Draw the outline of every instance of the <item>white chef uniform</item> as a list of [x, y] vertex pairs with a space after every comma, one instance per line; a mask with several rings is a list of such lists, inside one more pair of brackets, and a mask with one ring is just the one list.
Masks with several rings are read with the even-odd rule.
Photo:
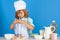
[[[15, 29], [15, 35], [18, 36], [22, 35], [23, 36], [27, 38], [29, 37], [28, 28], [27, 29], [26, 25], [22, 24], [15, 24], [14, 31]], [[33, 21], [32, 19], [28, 17], [29, 18], [23, 18], [18, 20], [23, 20], [27, 22], [33, 26], [34, 26]]]
[[[15, 35], [20, 36], [21, 35], [25, 37], [29, 37], [29, 32], [27, 27], [23, 24], [15, 24], [14, 31], [15, 31]], [[24, 0], [18, 0], [20, 1], [16, 1], [15, 0], [14, 5], [16, 11], [24, 9], [26, 9], [26, 2], [22, 1]], [[22, 18], [21, 20], [23, 20], [34, 26], [33, 21], [30, 17], [26, 18]], [[19, 20], [20, 20], [20, 19], [19, 18]]]

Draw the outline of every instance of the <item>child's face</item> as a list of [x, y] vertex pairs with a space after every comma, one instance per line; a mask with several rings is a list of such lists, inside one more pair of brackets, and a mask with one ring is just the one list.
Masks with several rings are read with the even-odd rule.
[[20, 18], [24, 17], [24, 12], [22, 10], [18, 15], [19, 19]]

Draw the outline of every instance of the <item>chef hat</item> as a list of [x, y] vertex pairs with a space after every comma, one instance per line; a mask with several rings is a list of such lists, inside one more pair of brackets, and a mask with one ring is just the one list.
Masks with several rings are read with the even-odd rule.
[[26, 3], [22, 0], [18, 0], [20, 1], [16, 1], [14, 4], [15, 9], [16, 11], [24, 9], [26, 9]]

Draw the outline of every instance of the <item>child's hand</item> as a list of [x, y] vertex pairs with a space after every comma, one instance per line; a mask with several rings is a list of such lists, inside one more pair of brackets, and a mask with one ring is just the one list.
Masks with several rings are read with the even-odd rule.
[[14, 20], [13, 24], [14, 23], [15, 24], [19, 23], [19, 20]]
[[25, 22], [22, 20], [14, 20], [14, 22], [12, 23], [17, 24], [18, 23], [23, 24]]
[[19, 20], [19, 23], [23, 24], [25, 22], [23, 20]]

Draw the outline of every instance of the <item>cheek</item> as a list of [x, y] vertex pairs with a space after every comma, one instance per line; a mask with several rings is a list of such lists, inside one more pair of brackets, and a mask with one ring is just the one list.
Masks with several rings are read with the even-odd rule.
[[25, 16], [23, 15], [25, 14], [21, 14], [17, 16], [22, 17]]
[[20, 16], [19, 14], [18, 16]]
[[23, 15], [24, 17], [24, 14]]
[[24, 16], [24, 14], [20, 14], [23, 16]]
[[20, 14], [19, 13], [18, 17], [24, 17], [24, 13]]
[[17, 16], [20, 17], [22, 15], [20, 14]]

